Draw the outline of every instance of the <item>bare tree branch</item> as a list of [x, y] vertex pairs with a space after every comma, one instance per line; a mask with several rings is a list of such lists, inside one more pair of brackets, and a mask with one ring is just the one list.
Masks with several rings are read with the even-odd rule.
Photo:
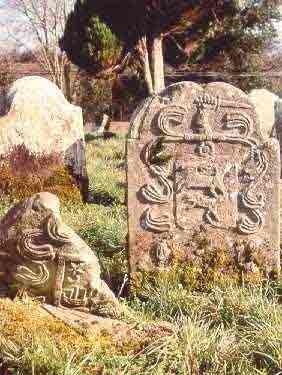
[[[7, 5], [24, 21], [17, 31], [25, 35], [31, 35], [34, 37], [36, 46], [32, 52], [36, 60], [40, 65], [51, 77], [54, 82], [64, 91], [66, 86], [65, 78], [65, 66], [69, 64], [65, 54], [59, 49], [59, 40], [64, 30], [66, 20], [69, 12], [74, 6], [75, 0], [8, 0]], [[19, 44], [23, 46], [26, 44], [16, 34], [7, 28], [9, 33]]]

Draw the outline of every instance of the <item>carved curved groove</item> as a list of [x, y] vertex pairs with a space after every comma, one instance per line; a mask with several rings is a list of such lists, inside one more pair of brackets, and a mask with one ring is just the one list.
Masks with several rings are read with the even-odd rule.
[[145, 163], [149, 168], [151, 167], [150, 163], [150, 159], [153, 146], [158, 142], [158, 140], [156, 141], [157, 140], [152, 140], [152, 141], [148, 143], [145, 147], [144, 158]]
[[146, 201], [151, 203], [155, 203], [162, 204], [167, 203], [168, 199], [168, 197], [167, 195], [162, 193], [162, 191], [155, 186], [153, 185], [147, 185], [141, 188], [141, 194]]
[[221, 226], [220, 227], [218, 218], [215, 212], [210, 210], [211, 209], [207, 209], [205, 214], [204, 216], [207, 221], [211, 226], [219, 228], [224, 228], [224, 226]]
[[29, 268], [25, 266], [18, 266], [17, 268], [17, 272], [15, 275], [15, 279], [18, 281], [23, 282], [23, 284], [34, 287], [38, 287], [43, 286], [45, 285], [49, 278], [49, 272], [47, 268], [44, 264], [36, 264], [37, 268], [39, 269], [39, 273], [36, 273]]
[[34, 242], [37, 238], [43, 235], [42, 231], [38, 230], [33, 230], [23, 234], [19, 239], [17, 245], [17, 250], [20, 255], [25, 258], [29, 259], [33, 261], [42, 261], [53, 260], [55, 257], [55, 252], [53, 246], [49, 244], [40, 245], [36, 245]]
[[150, 207], [144, 213], [144, 224], [146, 229], [161, 233], [162, 232], [166, 232], [170, 230], [171, 228], [171, 224], [169, 215], [164, 215], [157, 217], [153, 217]]
[[264, 204], [264, 198], [262, 194], [258, 197], [253, 196], [249, 190], [244, 194], [242, 194], [241, 200], [244, 207], [247, 208], [254, 210], [257, 209], [263, 208]]
[[142, 128], [144, 125], [147, 113], [148, 113], [148, 109], [152, 106], [153, 106], [159, 102], [161, 98], [156, 95], [151, 97], [147, 98], [142, 102], [140, 104], [136, 109], [133, 114], [129, 129], [129, 133], [128, 138], [131, 139], [136, 139], [140, 138], [141, 133], [143, 129]]
[[158, 177], [162, 177], [167, 175], [168, 173], [168, 168], [163, 167], [155, 165], [151, 165], [150, 168], [150, 172], [154, 175]]
[[160, 139], [155, 139], [147, 144], [145, 147], [144, 154], [144, 161], [147, 166], [152, 174], [157, 175], [155, 176], [163, 175], [163, 176], [167, 174], [168, 172], [167, 167], [165, 166], [151, 164], [151, 161], [152, 151], [157, 144], [159, 143]]
[[251, 133], [252, 129], [252, 122], [249, 117], [244, 114], [240, 113], [226, 114], [225, 124], [226, 128], [231, 130], [236, 129], [242, 129], [243, 131], [243, 136], [246, 136]]
[[159, 115], [158, 122], [158, 126], [162, 133], [175, 139], [181, 139], [182, 135], [177, 133], [171, 125], [171, 122], [173, 122], [178, 126], [183, 124], [187, 115], [187, 112], [185, 108], [180, 106], [169, 106], [163, 109], [162, 109]]
[[145, 162], [149, 169], [150, 173], [154, 176], [156, 176], [160, 186], [154, 185], [152, 184], [143, 186], [140, 191], [142, 196], [150, 203], [155, 203], [160, 204], [167, 203], [172, 197], [173, 191], [172, 184], [167, 177], [169, 172], [167, 167], [156, 165], [151, 165], [150, 160], [152, 149], [158, 141], [154, 140], [146, 145], [145, 152]]
[[262, 209], [265, 203], [264, 196], [262, 193], [258, 196], [253, 194], [253, 192], [266, 172], [268, 168], [268, 163], [266, 158], [263, 152], [257, 147], [253, 147], [251, 150], [250, 160], [255, 161], [256, 169], [259, 176], [257, 180], [250, 183], [248, 190], [242, 193], [241, 198], [242, 205], [249, 210], [249, 216], [244, 217], [238, 227], [240, 232], [246, 234], [253, 234], [257, 232], [262, 226], [264, 222], [264, 215]]
[[263, 224], [264, 220], [264, 216], [261, 210], [264, 205], [264, 198], [262, 193], [259, 197], [253, 196], [249, 189], [246, 193], [242, 194], [241, 199], [242, 205], [247, 209], [249, 209], [249, 212], [252, 218], [248, 217], [249, 216], [244, 217], [238, 227], [240, 232], [246, 234], [254, 234], [260, 229]]
[[261, 227], [263, 224], [263, 215], [261, 211], [259, 210], [252, 210], [252, 214], [254, 218], [254, 220], [253, 220], [246, 216], [243, 219], [239, 225], [239, 229], [241, 233], [246, 234], [253, 234], [257, 232]]
[[148, 202], [153, 203], [163, 204], [168, 202], [171, 200], [173, 192], [172, 184], [167, 180], [169, 179], [162, 177], [164, 176], [159, 176], [159, 180], [162, 186], [162, 187], [157, 186], [152, 184], [143, 186], [141, 189], [141, 194]]
[[257, 169], [261, 177], [264, 175], [268, 168], [268, 163], [264, 153], [260, 150], [257, 147], [256, 150], [251, 152], [255, 152], [255, 155], [252, 155], [253, 158], [257, 157]]
[[72, 243], [71, 239], [69, 235], [60, 231], [61, 226], [61, 222], [52, 215], [50, 215], [46, 223], [46, 232], [49, 238], [58, 243], [61, 244]]

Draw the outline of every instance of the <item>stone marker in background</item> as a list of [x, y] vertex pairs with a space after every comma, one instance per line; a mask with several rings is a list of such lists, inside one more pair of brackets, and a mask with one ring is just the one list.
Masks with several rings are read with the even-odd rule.
[[48, 303], [58, 306], [63, 306], [73, 308], [87, 308], [94, 313], [112, 316], [118, 316], [120, 307], [117, 299], [100, 276], [101, 272], [97, 256], [88, 246], [72, 229], [62, 222], [60, 215], [60, 206], [58, 198], [54, 194], [43, 192], [21, 202], [10, 210], [0, 222], [0, 286], [2, 290], [5, 286], [8, 292], [12, 291], [20, 293], [24, 291], [33, 296], [40, 296]]
[[108, 126], [106, 130], [117, 135], [122, 136], [127, 136], [129, 128], [130, 123], [126, 121], [111, 121]]
[[76, 178], [79, 184], [85, 200], [88, 200], [88, 181], [86, 169], [84, 133], [82, 112], [81, 108], [70, 104], [56, 85], [45, 78], [32, 76], [19, 79], [12, 84], [2, 101], [0, 124], [0, 156], [5, 156], [17, 146], [23, 146], [32, 154], [44, 155], [48, 156], [54, 153], [61, 155], [63, 162], [69, 167]]
[[279, 270], [279, 187], [280, 163], [278, 142], [274, 139], [266, 137], [261, 133], [257, 114], [247, 96], [240, 90], [230, 85], [222, 83], [213, 83], [203, 86], [190, 82], [182, 82], [169, 87], [160, 94], [146, 100], [134, 114], [127, 144], [128, 180], [129, 250], [131, 271], [148, 270], [168, 265], [175, 254], [176, 249], [185, 250], [187, 244], [195, 233], [204, 233], [215, 247], [228, 245], [231, 253], [239, 257], [242, 244], [259, 250], [269, 269]]
[[267, 137], [272, 137], [274, 136], [276, 120], [275, 106], [277, 101], [279, 100], [279, 97], [271, 92], [265, 89], [254, 89], [248, 94], [248, 98], [254, 106], [259, 119], [260, 127], [262, 134]]
[[[255, 109], [259, 117], [259, 120], [262, 133], [266, 136], [272, 137], [276, 138], [279, 142], [280, 146], [280, 160], [282, 156], [282, 100], [276, 95], [265, 89], [254, 89], [249, 93], [248, 97], [255, 107]], [[281, 172], [280, 179], [282, 175], [282, 169]]]

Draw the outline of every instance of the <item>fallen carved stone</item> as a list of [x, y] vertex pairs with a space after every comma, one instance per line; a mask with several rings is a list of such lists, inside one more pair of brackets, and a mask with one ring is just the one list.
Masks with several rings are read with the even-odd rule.
[[104, 315], [119, 315], [119, 303], [112, 292], [100, 276], [101, 272], [97, 257], [84, 241], [69, 227], [63, 222], [60, 216], [60, 208], [59, 199], [53, 194], [46, 192], [37, 194], [13, 207], [0, 222], [0, 280], [1, 288], [6, 288], [8, 292], [19, 293], [24, 291], [33, 296], [39, 296], [48, 303], [58, 306], [87, 309], [93, 312]]
[[168, 266], [176, 247], [184, 249], [194, 234], [205, 231], [215, 246], [221, 246], [225, 243], [229, 244], [230, 252], [236, 252], [242, 243], [249, 244], [249, 248], [258, 247], [272, 271], [279, 269], [279, 247], [280, 243], [279, 226], [279, 190], [280, 162], [278, 141], [262, 134], [258, 117], [252, 104], [246, 95], [240, 90], [230, 85], [222, 83], [214, 83], [203, 86], [190, 82], [182, 82], [170, 86], [161, 93], [146, 100], [137, 110], [132, 120], [127, 144], [128, 180], [129, 253], [132, 272]]

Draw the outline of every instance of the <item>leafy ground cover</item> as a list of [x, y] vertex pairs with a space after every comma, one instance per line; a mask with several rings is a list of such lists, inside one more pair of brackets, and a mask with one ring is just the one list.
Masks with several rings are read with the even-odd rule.
[[[250, 374], [277, 375], [282, 373], [282, 284], [275, 283], [258, 282], [256, 286], [241, 286], [235, 283], [218, 284], [204, 291], [200, 291], [188, 282], [184, 283], [182, 275], [176, 270], [172, 273], [164, 273], [156, 276], [153, 284], [149, 279], [143, 282], [139, 295], [123, 296], [121, 300], [125, 310], [123, 321], [134, 322], [141, 331], [146, 324], [151, 323], [167, 322], [171, 328], [164, 334], [158, 331], [147, 332], [137, 338], [131, 337], [123, 343], [118, 343], [106, 334], [90, 337], [65, 325], [54, 318], [43, 313], [36, 302], [29, 299], [10, 301], [5, 298], [0, 301], [0, 373], [7, 374], [5, 368], [9, 367], [9, 373], [23, 375], [86, 375], [91, 374], [98, 375], [145, 374], [149, 375], [176, 374], [182, 375], [215, 374]], [[99, 255], [105, 280], [119, 293], [128, 273], [127, 264], [126, 235], [127, 231], [125, 197], [125, 147], [123, 139], [93, 140], [87, 147], [88, 170], [90, 177], [90, 186], [97, 204], [83, 204], [79, 201], [64, 204], [62, 208], [63, 219], [76, 230]], [[2, 201], [0, 208], [0, 216], [4, 215], [11, 203]]]

